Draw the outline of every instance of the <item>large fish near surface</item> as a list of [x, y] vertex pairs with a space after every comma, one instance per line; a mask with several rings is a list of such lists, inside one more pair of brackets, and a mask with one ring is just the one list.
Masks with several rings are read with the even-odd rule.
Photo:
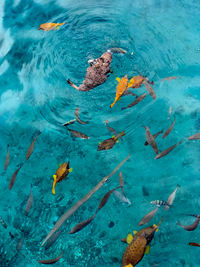
[[111, 138], [107, 139], [102, 142], [99, 142], [98, 149], [97, 149], [98, 151], [107, 150], [111, 149], [116, 143], [120, 137], [125, 135], [125, 133], [123, 130], [121, 133], [116, 136], [114, 136]]
[[146, 132], [146, 139], [149, 145], [152, 147], [156, 154], [158, 154], [158, 149], [157, 145], [155, 141], [155, 139], [151, 133], [148, 126], [143, 127], [145, 128]]
[[154, 90], [149, 84], [147, 81], [144, 81], [144, 85], [150, 95], [153, 99], [156, 99], [156, 95]]
[[5, 161], [4, 166], [4, 170], [5, 172], [7, 168], [9, 163], [10, 156], [9, 147], [9, 143], [7, 146], [7, 152]]
[[71, 134], [76, 137], [83, 139], [89, 139], [91, 138], [83, 133], [67, 128], [69, 129], [66, 130], [70, 131]]
[[198, 134], [195, 134], [187, 138], [189, 140], [199, 140], [200, 138], [200, 133], [196, 133]]
[[140, 102], [146, 97], [146, 93], [144, 93], [144, 94], [137, 97], [134, 102], [133, 102], [126, 107], [122, 108], [122, 110], [129, 108], [130, 108], [136, 105]]
[[162, 137], [162, 139], [163, 139], [168, 136], [171, 132], [175, 124], [176, 119], [174, 115], [174, 120], [170, 127], [165, 131]]
[[26, 160], [28, 160], [32, 153], [34, 149], [35, 143], [37, 139], [40, 134], [40, 131], [36, 136], [31, 144], [28, 149], [26, 156]]
[[79, 114], [79, 107], [77, 107], [75, 111], [75, 116], [77, 121], [81, 124], [84, 124], [82, 125], [89, 123], [87, 122], [89, 121], [85, 122], [81, 120], [80, 121]]
[[198, 227], [200, 219], [198, 217], [193, 224], [185, 226], [183, 225], [179, 222], [177, 224], [187, 231], [193, 231]]
[[155, 208], [155, 209], [145, 215], [141, 220], [138, 225], [140, 226], [146, 224], [151, 220], [152, 220], [153, 216], [154, 217], [158, 210], [158, 207]]
[[11, 178], [9, 185], [9, 190], [11, 190], [15, 182], [16, 178], [17, 175], [21, 168], [22, 168], [23, 164], [24, 163], [20, 164], [19, 168], [14, 172]]
[[31, 189], [29, 197], [25, 208], [25, 215], [29, 215], [28, 214], [33, 204], [33, 196], [32, 187], [31, 185]]
[[[162, 132], [163, 134], [163, 130], [161, 131], [160, 131], [157, 133], [153, 135], [154, 139], [156, 139]], [[146, 146], [150, 144], [146, 141], [144, 144]]]
[[93, 61], [93, 63], [87, 68], [87, 72], [84, 80], [80, 86], [77, 86], [73, 83], [72, 83], [70, 79], [67, 80], [68, 84], [74, 88], [79, 91], [88, 91], [104, 83], [107, 79], [110, 72], [110, 65], [112, 61], [112, 54], [109, 52], [105, 52], [105, 53], [101, 55], [102, 56]]
[[158, 154], [154, 159], [158, 159], [163, 157], [170, 153], [172, 150], [180, 144], [182, 143], [182, 139], [180, 142], [166, 149]]

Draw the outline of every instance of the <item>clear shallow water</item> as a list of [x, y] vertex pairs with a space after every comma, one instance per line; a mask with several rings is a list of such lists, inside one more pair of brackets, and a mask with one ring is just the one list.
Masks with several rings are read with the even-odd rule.
[[[192, 232], [186, 232], [175, 224], [179, 219], [182, 224], [190, 224], [194, 219], [182, 215], [186, 213], [199, 213], [199, 166], [200, 146], [199, 142], [185, 142], [166, 157], [156, 161], [151, 147], [144, 147], [145, 135], [142, 125], [149, 125], [153, 133], [163, 129], [167, 129], [170, 123], [167, 119], [169, 106], [172, 106], [176, 116], [176, 124], [170, 135], [164, 140], [158, 137], [158, 147], [162, 150], [183, 138], [198, 132], [200, 128], [200, 100], [199, 85], [200, 39], [198, 30], [200, 26], [198, 11], [200, 7], [197, 1], [170, 1], [163, 3], [156, 1], [87, 1], [87, 5], [84, 1], [8, 1], [2, 0], [0, 4], [0, 89], [0, 141], [1, 155], [0, 159], [1, 171], [0, 201], [1, 215], [8, 225], [7, 230], [1, 226], [0, 236], [1, 244], [1, 266], [39, 266], [37, 260], [45, 258], [52, 258], [64, 250], [63, 258], [54, 266], [120, 266], [125, 246], [119, 240], [137, 227], [138, 221], [153, 208], [149, 202], [156, 199], [166, 199], [175, 188], [177, 184], [181, 185], [173, 206], [169, 211], [153, 241], [151, 251], [138, 266], [199, 266], [200, 258], [197, 248], [188, 246], [188, 241], [199, 242], [199, 228]], [[75, 235], [68, 235], [69, 230], [77, 223], [91, 217], [104, 193], [118, 185], [118, 173], [64, 224], [63, 231], [56, 243], [47, 250], [39, 246], [60, 216], [93, 187], [101, 178], [110, 173], [115, 166], [130, 153], [133, 157], [120, 169], [123, 173], [127, 195], [132, 202], [130, 208], [122, 204], [113, 196], [91, 224]], [[89, 92], [78, 92], [66, 84], [67, 77], [79, 85], [84, 78], [88, 59], [98, 57], [109, 48], [118, 46], [128, 50], [126, 55], [114, 55], [112, 65], [113, 73], [104, 84]], [[112, 109], [108, 108], [114, 99], [116, 85], [115, 76], [133, 75], [137, 75], [138, 71], [154, 80], [157, 100], [153, 101], [149, 96], [134, 108], [121, 111], [121, 107], [126, 106], [134, 100], [131, 96], [124, 97]], [[113, 136], [107, 130], [104, 124], [105, 120], [109, 120], [112, 127], [118, 131], [125, 130], [126, 134], [121, 142], [111, 150], [97, 153], [98, 142]], [[90, 140], [74, 139], [61, 124], [74, 118], [74, 109], [80, 106], [80, 115], [83, 120], [89, 120], [89, 124], [84, 126], [77, 124], [69, 127], [83, 132], [90, 136]], [[55, 197], [51, 193], [53, 176], [59, 163], [69, 160], [74, 170], [64, 182], [57, 184]], [[12, 190], [8, 189], [9, 181], [18, 164], [25, 161], [26, 151], [39, 129], [42, 133], [37, 140], [33, 154], [20, 171]], [[59, 31], [43, 32], [37, 30], [39, 25], [48, 21], [55, 22], [67, 22]], [[24, 214], [24, 210], [30, 191], [31, 183], [34, 197], [34, 205], [27, 218]], [[2, 171], [6, 154], [7, 144], [10, 144], [11, 159], [7, 171]], [[176, 75], [182, 78], [169, 82], [160, 82], [163, 77]], [[23, 245], [18, 255], [16, 247], [23, 232], [25, 237]], [[151, 223], [156, 223], [161, 219], [161, 209]], [[150, 196], [143, 196], [142, 186], [148, 190]], [[137, 90], [138, 94], [145, 92], [143, 87]], [[9, 230], [14, 236], [14, 240], [9, 237]], [[109, 228], [110, 221], [114, 221], [114, 226]]]

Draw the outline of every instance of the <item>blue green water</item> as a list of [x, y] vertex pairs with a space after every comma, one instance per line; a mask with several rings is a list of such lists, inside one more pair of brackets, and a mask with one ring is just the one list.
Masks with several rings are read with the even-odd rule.
[[[155, 154], [151, 147], [144, 147], [145, 137], [144, 125], [148, 125], [153, 133], [168, 128], [172, 120], [168, 121], [168, 110], [171, 105], [176, 118], [175, 127], [169, 136], [163, 140], [158, 136], [157, 143], [161, 151], [186, 137], [200, 131], [200, 77], [200, 37], [199, 33], [200, 23], [199, 11], [200, 2], [192, 0], [171, 0], [165, 1], [147, 0], [83, 1], [59, 0], [55, 1], [45, 0], [1, 0], [0, 5], [0, 147], [1, 151], [0, 162], [1, 169], [0, 190], [0, 215], [8, 225], [7, 230], [0, 225], [0, 267], [11, 266], [40, 266], [37, 260], [55, 258], [63, 249], [64, 255], [54, 266], [121, 266], [121, 259], [126, 246], [119, 241], [132, 230], [140, 228], [136, 225], [146, 213], [154, 208], [149, 202], [156, 199], [166, 200], [177, 184], [181, 186], [172, 207], [168, 211], [161, 226], [152, 243], [150, 254], [144, 257], [138, 266], [194, 266], [200, 266], [200, 257], [199, 248], [189, 246], [188, 242], [200, 242], [200, 233], [198, 228], [193, 232], [187, 232], [175, 224], [180, 220], [184, 225], [193, 223], [194, 219], [183, 214], [199, 214], [200, 141], [184, 142], [163, 159], [154, 160]], [[41, 243], [61, 215], [90, 190], [122, 160], [131, 152], [132, 158], [121, 167], [125, 182], [125, 192], [133, 205], [121, 204], [113, 194], [107, 204], [99, 213], [93, 222], [80, 232], [73, 235], [67, 234], [74, 225], [90, 217], [96, 209], [100, 200], [107, 191], [118, 186], [118, 173], [72, 216], [67, 220], [57, 241], [47, 250], [41, 247]], [[78, 92], [65, 82], [69, 78], [79, 85], [84, 78], [88, 59], [98, 57], [110, 47], [121, 47], [127, 50], [127, 55], [114, 55], [111, 66], [114, 72], [104, 84], [88, 92]], [[117, 83], [114, 76], [123, 77], [126, 73], [130, 78], [139, 72], [154, 80], [157, 97], [155, 101], [148, 95], [139, 105], [121, 112], [121, 108], [133, 102], [133, 97], [129, 96], [123, 97], [111, 110], [110, 105], [114, 100]], [[97, 152], [98, 142], [111, 137], [105, 125], [106, 119], [117, 132], [124, 130], [126, 134], [120, 142], [112, 150]], [[80, 107], [80, 119], [90, 121], [87, 125], [74, 124], [70, 128], [80, 131], [90, 136], [89, 140], [74, 139], [62, 124], [74, 118], [75, 107]], [[51, 192], [54, 174], [59, 163], [69, 160], [73, 171], [65, 180], [57, 185], [55, 197]], [[67, 22], [60, 30], [47, 32], [38, 31], [39, 25], [46, 22], [63, 22]], [[7, 188], [12, 174], [21, 162], [25, 162], [11, 191]], [[39, 130], [41, 133], [36, 142], [34, 151], [29, 160], [25, 161], [26, 151]], [[29, 216], [25, 216], [24, 210], [32, 185], [34, 200]], [[10, 162], [5, 173], [3, 169], [8, 143], [10, 147]], [[161, 82], [161, 79], [168, 76], [181, 76], [181, 79]], [[159, 221], [163, 213], [161, 209], [149, 225]], [[18, 254], [16, 247], [22, 235], [24, 242]], [[144, 86], [135, 92], [142, 95], [145, 91]], [[148, 192], [148, 197], [142, 192], [143, 185]], [[109, 227], [110, 222], [114, 223], [113, 227]], [[10, 238], [9, 231], [15, 238]]]

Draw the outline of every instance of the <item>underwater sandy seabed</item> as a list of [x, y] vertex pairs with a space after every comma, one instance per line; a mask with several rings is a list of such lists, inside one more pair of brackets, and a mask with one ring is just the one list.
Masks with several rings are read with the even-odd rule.
[[[176, 266], [193, 267], [200, 266], [200, 257], [199, 248], [189, 246], [188, 242], [200, 242], [199, 228], [189, 233], [176, 224], [179, 220], [183, 225], [192, 224], [195, 219], [185, 214], [199, 214], [200, 141], [187, 141], [185, 138], [200, 131], [200, 98], [199, 87], [200, 37], [199, 32], [200, 22], [198, 1], [179, 0], [159, 1], [154, 0], [144, 1], [121, 0], [111, 1], [88, 1], [40, 0], [23, 1], [1, 0], [0, 7], [0, 147], [0, 175], [0, 215], [7, 224], [7, 230], [0, 224], [0, 267], [13, 266], [41, 266], [37, 260], [57, 257], [63, 250], [63, 257], [53, 266], [114, 266], [121, 266], [121, 261], [126, 245], [119, 241], [132, 231], [140, 229], [138, 223], [144, 215], [154, 208], [149, 202], [157, 199], [166, 200], [178, 183], [180, 186], [173, 205], [166, 213], [162, 207], [148, 225], [159, 222], [162, 215], [166, 215], [151, 244], [150, 252], [137, 266]], [[121, 168], [124, 179], [124, 188], [131, 205], [123, 204], [113, 195], [91, 224], [81, 231], [73, 235], [69, 235], [69, 231], [78, 223], [92, 216], [104, 194], [119, 185], [119, 174], [117, 173], [86, 203], [66, 221], [56, 242], [48, 250], [40, 245], [61, 215], [94, 187], [103, 177], [107, 175], [130, 153], [131, 157]], [[111, 67], [114, 72], [104, 84], [88, 92], [78, 92], [65, 82], [69, 78], [79, 85], [84, 78], [88, 59], [97, 58], [110, 47], [120, 47], [128, 51], [125, 55], [114, 54]], [[154, 101], [149, 95], [140, 103], [133, 108], [120, 110], [134, 100], [133, 96], [124, 97], [110, 110], [110, 105], [114, 100], [117, 83], [115, 77], [138, 75], [138, 71], [155, 82], [154, 89], [158, 98]], [[141, 126], [148, 125], [152, 133], [167, 129], [173, 121], [173, 115], [176, 115], [176, 123], [170, 135], [163, 140], [159, 135], [157, 142], [160, 152], [183, 139], [183, 143], [166, 156], [158, 160], [154, 160], [155, 154], [150, 146], [145, 147], [145, 130]], [[110, 151], [97, 151], [98, 143], [113, 136], [105, 126], [106, 119], [117, 132], [125, 131], [126, 135]], [[87, 141], [73, 137], [62, 124], [74, 118], [75, 107], [80, 107], [80, 117], [89, 124], [83, 125], [76, 123], [69, 128], [85, 133], [91, 138]], [[59, 164], [69, 160], [73, 171], [65, 180], [56, 185], [56, 196], [51, 193], [53, 181], [52, 175], [56, 172]], [[39, 25], [46, 22], [62, 22], [66, 21], [65, 25], [58, 30], [48, 32], [38, 31]], [[41, 132], [37, 139], [33, 153], [28, 161], [25, 159], [28, 147], [39, 131]], [[29, 214], [25, 216], [25, 207], [32, 187], [34, 202]], [[12, 190], [8, 188], [11, 176], [23, 161], [23, 166], [18, 174]], [[7, 151], [7, 143], [10, 149], [10, 162], [5, 173], [3, 168]], [[161, 78], [180, 75], [180, 79], [161, 82]], [[23, 235], [24, 241], [20, 251], [16, 250], [18, 243]], [[143, 86], [134, 92], [139, 95], [146, 91]], [[171, 105], [173, 112], [170, 120], [168, 120], [168, 110]]]

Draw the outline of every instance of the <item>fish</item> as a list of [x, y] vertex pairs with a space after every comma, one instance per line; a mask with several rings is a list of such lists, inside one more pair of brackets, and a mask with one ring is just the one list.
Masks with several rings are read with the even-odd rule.
[[40, 131], [36, 136], [31, 144], [28, 149], [26, 156], [26, 160], [28, 160], [32, 153], [34, 149], [35, 143], [37, 139], [40, 134]]
[[108, 52], [111, 53], [117, 53], [126, 54], [127, 52], [127, 51], [121, 48], [115, 47], [108, 49]]
[[58, 232], [54, 233], [54, 235], [50, 238], [45, 246], [45, 250], [46, 250], [50, 247], [52, 246], [52, 245], [57, 239], [60, 235], [61, 233], [61, 231], [56, 231]]
[[125, 197], [124, 187], [124, 183], [122, 173], [121, 171], [119, 174], [119, 182], [121, 189], [121, 190]]
[[1, 216], [0, 217], [0, 222], [2, 226], [6, 229], [7, 229], [7, 225]]
[[117, 134], [117, 133], [113, 128], [108, 125], [109, 121], [108, 120], [105, 122], [106, 128], [107, 126], [108, 131], [113, 132], [116, 136]]
[[7, 146], [7, 152], [5, 161], [4, 166], [4, 171], [6, 171], [7, 167], [8, 167], [10, 155], [9, 148], [9, 143]]
[[150, 86], [148, 82], [144, 81], [144, 85], [150, 95], [153, 99], [156, 99], [156, 95], [154, 89]]
[[125, 134], [125, 133], [123, 130], [121, 133], [116, 136], [114, 136], [111, 138], [107, 139], [102, 142], [99, 142], [98, 149], [97, 149], [98, 151], [107, 150], [111, 149], [116, 143], [117, 142], [118, 142], [119, 137], [124, 136]]
[[179, 78], [182, 78], [179, 76], [169, 76], [171, 77], [166, 77], [161, 80], [161, 82], [166, 81], [166, 80], [169, 81]]
[[181, 141], [174, 145], [166, 149], [158, 154], [154, 159], [158, 159], [163, 157], [170, 153], [172, 150], [180, 144], [182, 143], [182, 139]]
[[148, 223], [155, 215], [158, 210], [158, 207], [156, 207], [156, 208], [144, 216], [141, 220], [138, 225], [140, 226]]
[[163, 139], [168, 136], [171, 132], [175, 124], [176, 119], [174, 115], [174, 120], [170, 127], [165, 131], [162, 137], [162, 139]]
[[15, 182], [16, 178], [17, 175], [20, 169], [22, 168], [23, 164], [24, 163], [20, 164], [19, 168], [14, 172], [11, 178], [9, 185], [9, 190], [11, 190]]
[[81, 120], [80, 121], [79, 114], [79, 107], [77, 107], [75, 113], [76, 120], [81, 124], [83, 124], [83, 125], [88, 123], [89, 122], [85, 122]]
[[67, 126], [71, 124], [74, 124], [76, 121], [76, 119], [72, 119], [74, 120], [71, 120], [63, 124], [63, 126]]
[[24, 240], [24, 236], [23, 234], [19, 241], [17, 245], [17, 251], [20, 251], [22, 247]]
[[51, 264], [55, 263], [62, 257], [63, 253], [62, 251], [61, 254], [56, 258], [55, 259], [43, 260], [38, 261], [39, 263], [44, 264]]
[[117, 187], [113, 189], [106, 193], [101, 200], [99, 205], [96, 211], [96, 215], [98, 211], [99, 212], [100, 209], [104, 207], [110, 197], [113, 192], [119, 188], [120, 187]]
[[170, 194], [167, 201], [167, 205], [165, 206], [165, 210], [168, 210], [170, 206], [172, 206], [173, 203], [176, 195], [177, 190], [178, 190], [179, 187], [180, 189], [180, 185], [177, 185], [176, 189]]
[[[162, 130], [157, 133], [153, 135], [154, 139], [156, 139], [162, 132], [163, 134], [163, 130]], [[144, 143], [144, 147], [145, 146], [149, 145], [147, 141]]]
[[199, 140], [200, 138], [200, 133], [196, 133], [198, 134], [195, 134], [187, 138], [189, 140]]
[[141, 87], [144, 81], [145, 81], [145, 77], [144, 77], [141, 75], [137, 76], [133, 76], [130, 80], [128, 84], [128, 88], [137, 88]]
[[158, 154], [159, 150], [158, 152], [158, 148], [154, 138], [150, 131], [148, 126], [143, 127], [145, 128], [146, 132], [146, 139], [149, 145], [152, 147], [156, 154]]
[[187, 231], [194, 231], [197, 227], [199, 224], [200, 219], [198, 217], [193, 224], [185, 226], [183, 225], [179, 222], [177, 224]]
[[25, 208], [25, 215], [27, 216], [33, 204], [33, 198], [32, 187], [31, 185], [31, 189], [29, 197]]
[[189, 245], [194, 246], [200, 247], [200, 244], [199, 243], [191, 242], [190, 241]]
[[187, 216], [192, 216], [196, 218], [199, 218], [200, 220], [200, 215], [196, 214], [190, 214]]
[[151, 201], [150, 203], [157, 206], [158, 207], [164, 206], [168, 206], [168, 203], [166, 201], [162, 200], [154, 200], [156, 201]]
[[110, 106], [111, 109], [120, 98], [127, 89], [128, 87], [128, 79], [126, 74], [125, 76], [121, 78], [121, 79], [117, 77], [116, 80], [119, 82], [116, 89], [116, 96], [114, 101]]
[[126, 107], [123, 107], [122, 110], [129, 108], [134, 106], [140, 102], [146, 97], [146, 93], [143, 94], [137, 97], [134, 101], [135, 102], [133, 102]]
[[58, 170], [57, 168], [56, 174], [53, 175], [54, 182], [53, 180], [52, 194], [55, 194], [55, 185], [59, 182], [63, 180], [67, 177], [68, 174], [72, 172], [73, 168], [69, 168], [69, 162], [65, 162], [61, 164], [60, 163]]
[[121, 202], [126, 203], [130, 205], [131, 205], [131, 201], [123, 195], [122, 195], [120, 191], [115, 191], [114, 194]]
[[43, 245], [51, 238], [54, 233], [60, 229], [60, 228], [71, 215], [76, 211], [85, 203], [106, 183], [119, 169], [131, 156], [131, 154], [130, 154], [119, 163], [113, 170], [110, 174], [102, 178], [88, 193], [79, 200], [68, 210], [60, 217], [54, 226], [48, 234], [42, 243], [41, 246], [45, 246]]
[[12, 239], [16, 238], [15, 237], [10, 231], [9, 234], [11, 238]]
[[168, 112], [169, 116], [168, 117], [168, 121], [171, 117], [172, 111], [172, 106], [170, 106]]
[[89, 139], [91, 138], [83, 133], [67, 128], [69, 129], [66, 130], [70, 131], [71, 134], [76, 137], [83, 139]]
[[65, 22], [61, 23], [45, 23], [40, 25], [38, 29], [41, 30], [45, 31], [49, 31], [54, 29], [56, 29], [54, 28], [59, 29], [59, 26], [61, 26], [65, 24]]

